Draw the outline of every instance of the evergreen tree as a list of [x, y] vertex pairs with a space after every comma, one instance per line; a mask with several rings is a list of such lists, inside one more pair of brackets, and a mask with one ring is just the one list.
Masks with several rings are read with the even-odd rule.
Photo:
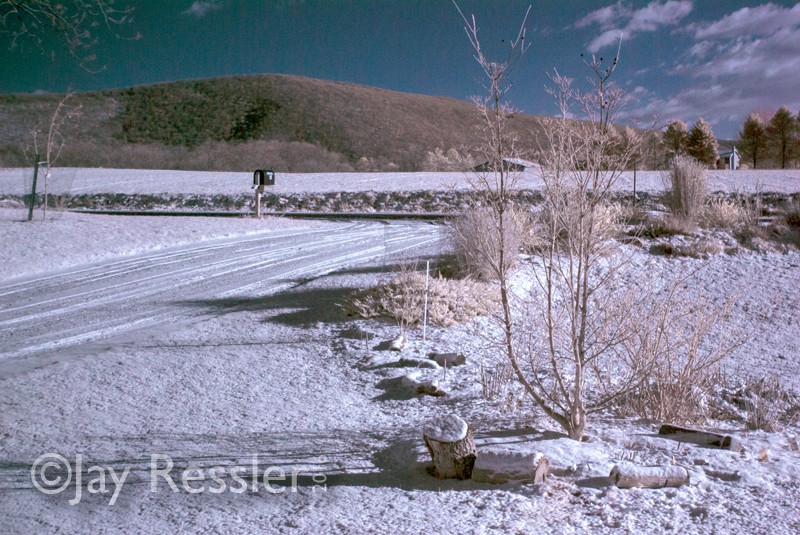
[[795, 120], [788, 108], [784, 106], [779, 109], [771, 119], [767, 127], [767, 133], [770, 151], [776, 158], [780, 165], [780, 169], [785, 169], [791, 158], [794, 143], [796, 139], [797, 125]]
[[746, 158], [751, 160], [753, 169], [757, 169], [758, 160], [759, 156], [763, 158], [767, 145], [766, 128], [763, 121], [759, 115], [751, 113], [745, 121], [742, 130], [739, 134], [738, 148], [741, 152], [742, 158]]
[[794, 155], [798, 158], [800, 158], [800, 110], [796, 116], [795, 127], [795, 132], [794, 151]]
[[718, 144], [710, 124], [701, 118], [692, 126], [689, 132], [686, 145], [686, 153], [705, 165], [709, 167], [714, 166], [718, 158]]
[[672, 160], [676, 155], [686, 154], [686, 146], [688, 138], [688, 128], [685, 122], [676, 119], [669, 122], [663, 136], [662, 142], [666, 153], [667, 160]]

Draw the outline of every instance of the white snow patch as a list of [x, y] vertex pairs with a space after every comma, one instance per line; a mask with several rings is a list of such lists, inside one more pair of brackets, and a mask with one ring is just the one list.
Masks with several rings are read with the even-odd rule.
[[[238, 194], [252, 192], [252, 173], [90, 168], [54, 168], [48, 191], [53, 194], [119, 193], [124, 194]], [[381, 192], [465, 189], [472, 189], [470, 183], [475, 173], [464, 172], [374, 173], [354, 173], [277, 173], [275, 186], [268, 187], [268, 192], [279, 194], [377, 191]], [[785, 193], [800, 191], [800, 170], [712, 171], [708, 172], [710, 190], [730, 193], [759, 191]], [[616, 191], [633, 191], [634, 175], [638, 192], [660, 192], [664, 189], [661, 171], [624, 172], [614, 185]], [[33, 170], [29, 168], [0, 169], [0, 194], [28, 194]], [[519, 174], [518, 187], [524, 189], [540, 189], [543, 183], [536, 171], [527, 171]]]
[[468, 425], [464, 420], [453, 414], [435, 418], [426, 423], [422, 430], [424, 436], [440, 442], [451, 443], [456, 442], [465, 438], [468, 431]]

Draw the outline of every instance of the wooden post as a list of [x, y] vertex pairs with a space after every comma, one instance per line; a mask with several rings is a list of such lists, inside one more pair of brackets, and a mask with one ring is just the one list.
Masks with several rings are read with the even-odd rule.
[[256, 215], [259, 220], [262, 216], [261, 209], [261, 197], [264, 190], [264, 185], [259, 185], [256, 189]]
[[688, 470], [684, 467], [675, 465], [661, 466], [637, 466], [631, 463], [624, 462], [616, 465], [612, 468], [609, 476], [618, 488], [653, 488], [676, 487], [689, 484], [690, 480]]
[[426, 338], [428, 303], [429, 281], [429, 275], [430, 261], [426, 261], [426, 274], [424, 296], [424, 308], [423, 331], [423, 342], [426, 342]]
[[37, 182], [39, 163], [39, 154], [35, 155], [34, 171], [32, 183], [32, 190], [30, 198], [29, 210], [28, 215], [28, 221], [32, 221], [34, 206], [35, 206]]
[[470, 479], [477, 454], [472, 431], [468, 424], [458, 416], [450, 415], [431, 420], [423, 429], [423, 439], [433, 461], [434, 473], [438, 478], [447, 479]]

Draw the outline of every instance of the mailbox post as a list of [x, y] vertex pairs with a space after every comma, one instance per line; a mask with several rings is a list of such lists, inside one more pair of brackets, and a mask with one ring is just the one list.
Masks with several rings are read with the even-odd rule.
[[256, 200], [256, 215], [259, 219], [262, 217], [261, 212], [261, 196], [264, 192], [266, 186], [274, 186], [275, 182], [275, 173], [271, 170], [255, 170], [253, 178], [253, 188], [255, 188]]

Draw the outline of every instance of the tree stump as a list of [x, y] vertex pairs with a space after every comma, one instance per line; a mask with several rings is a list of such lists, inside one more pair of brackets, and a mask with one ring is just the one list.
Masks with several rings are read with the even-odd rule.
[[472, 431], [466, 422], [454, 414], [430, 420], [423, 428], [423, 438], [426, 446], [432, 458], [435, 476], [444, 479], [470, 479], [477, 454]]
[[676, 487], [689, 484], [689, 473], [687, 469], [681, 466], [672, 465], [664, 466], [638, 466], [631, 463], [624, 462], [618, 464], [613, 467], [609, 476], [618, 488], [653, 488]]

